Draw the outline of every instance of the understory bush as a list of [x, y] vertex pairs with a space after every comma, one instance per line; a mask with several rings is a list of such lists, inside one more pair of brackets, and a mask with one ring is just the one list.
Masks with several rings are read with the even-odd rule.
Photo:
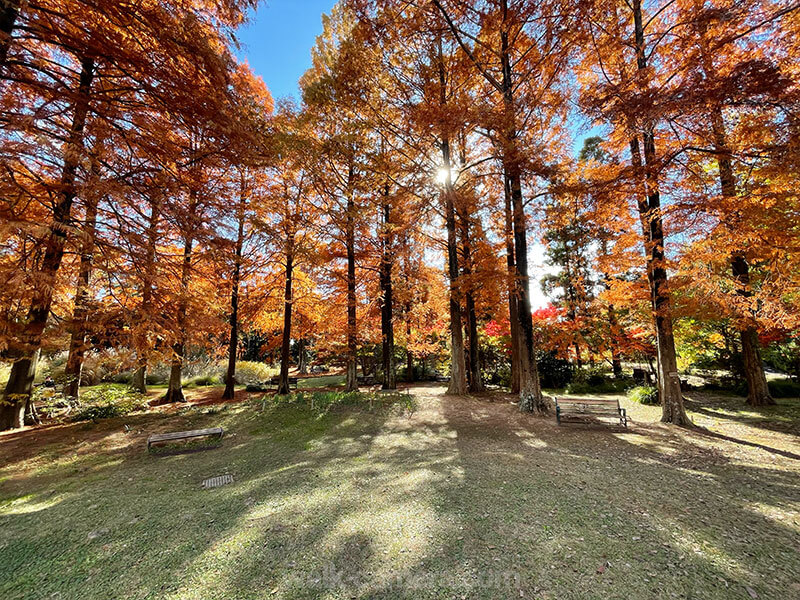
[[146, 407], [146, 400], [144, 396], [132, 391], [127, 387], [111, 384], [102, 384], [82, 390], [80, 401], [80, 409], [73, 417], [73, 421], [85, 421], [122, 416]]
[[206, 374], [194, 377], [185, 382], [186, 387], [201, 387], [219, 385], [222, 383], [222, 379], [217, 375]]
[[571, 394], [592, 393], [620, 393], [626, 391], [632, 384], [632, 380], [624, 378], [612, 378], [605, 372], [595, 367], [575, 371], [573, 381], [566, 386], [566, 391]]
[[541, 386], [545, 388], [562, 388], [572, 381], [575, 373], [573, 365], [568, 361], [560, 358], [553, 352], [542, 352], [537, 354], [537, 364]]
[[510, 363], [504, 363], [499, 365], [492, 371], [488, 375], [487, 379], [489, 384], [507, 387], [511, 387], [511, 370]]
[[262, 362], [248, 361], [241, 361], [236, 363], [236, 374], [235, 376], [237, 383], [244, 385], [253, 384], [265, 381], [278, 374], [278, 370], [274, 367], [269, 366]]
[[790, 379], [780, 379], [776, 380], [768, 381], [768, 387], [771, 395], [775, 398], [779, 398], [800, 397], [800, 384]]
[[629, 390], [628, 395], [629, 399], [635, 402], [646, 405], [659, 405], [658, 389], [653, 386], [638, 386]]

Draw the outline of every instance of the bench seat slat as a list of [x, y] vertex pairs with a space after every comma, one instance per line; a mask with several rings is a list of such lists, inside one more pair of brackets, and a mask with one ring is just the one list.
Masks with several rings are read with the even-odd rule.
[[618, 406], [602, 406], [580, 405], [562, 405], [558, 404], [559, 408], [563, 411], [575, 411], [586, 410], [607, 411], [612, 412], [618, 410]]
[[197, 430], [185, 431], [151, 435], [148, 439], [148, 446], [155, 442], [171, 441], [183, 439], [187, 439], [197, 437], [214, 436], [214, 435], [222, 437], [224, 431], [221, 427], [212, 428]]

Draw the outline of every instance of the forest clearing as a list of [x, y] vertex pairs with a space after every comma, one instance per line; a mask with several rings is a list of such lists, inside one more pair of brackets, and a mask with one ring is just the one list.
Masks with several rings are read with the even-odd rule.
[[265, 598], [800, 599], [800, 3], [787, 0], [99, 0], [1, 0], [0, 22], [0, 594], [6, 599], [163, 598]]
[[[464, 398], [446, 397], [444, 388], [429, 384], [412, 387], [413, 409], [404, 404], [334, 406], [314, 413], [307, 399], [262, 404], [260, 395], [231, 404], [203, 404], [202, 398], [220, 393], [191, 392], [200, 399], [175, 412], [144, 412], [91, 424], [62, 425], [0, 437], [3, 542], [0, 548], [3, 598], [55, 597], [72, 598], [455, 598], [791, 598], [800, 593], [798, 549], [800, 456], [798, 400], [739, 414], [736, 397], [701, 393], [687, 404], [690, 415], [703, 430], [681, 432], [658, 423], [659, 409], [623, 400], [633, 421], [628, 431], [584, 426], [558, 427], [553, 419], [521, 418], [506, 393]], [[153, 457], [146, 452], [145, 439], [150, 432], [224, 425], [227, 434], [221, 447], [203, 452]], [[234, 483], [217, 489], [203, 490], [200, 481], [219, 474], [232, 474]]]

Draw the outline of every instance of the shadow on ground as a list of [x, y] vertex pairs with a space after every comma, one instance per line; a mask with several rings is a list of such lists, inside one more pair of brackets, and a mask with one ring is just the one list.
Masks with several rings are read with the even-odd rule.
[[[504, 394], [451, 399], [438, 386], [417, 386], [413, 391], [420, 405], [412, 416], [394, 406], [373, 411], [353, 408], [319, 416], [303, 405], [268, 406], [247, 402], [211, 410], [201, 407], [170, 415], [148, 414], [126, 419], [134, 433], [124, 434], [121, 420], [49, 431], [31, 431], [0, 440], [3, 459], [0, 484], [0, 590], [5, 598], [256, 598], [722, 598], [788, 598], [800, 595], [799, 463], [791, 456], [733, 442], [701, 431], [680, 431], [638, 418], [631, 430], [556, 426], [554, 420], [521, 415]], [[221, 448], [212, 452], [153, 458], [142, 450], [147, 434], [153, 431], [222, 424], [230, 433]], [[203, 478], [232, 473], [235, 483], [218, 489], [200, 490]]]

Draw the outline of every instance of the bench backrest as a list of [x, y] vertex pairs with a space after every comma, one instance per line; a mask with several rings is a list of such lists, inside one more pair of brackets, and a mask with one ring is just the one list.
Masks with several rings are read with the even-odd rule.
[[618, 399], [579, 398], [563, 397], [556, 397], [555, 401], [557, 405], [566, 408], [581, 406], [588, 406], [600, 408], [606, 408], [615, 410], [619, 408], [619, 403]]

